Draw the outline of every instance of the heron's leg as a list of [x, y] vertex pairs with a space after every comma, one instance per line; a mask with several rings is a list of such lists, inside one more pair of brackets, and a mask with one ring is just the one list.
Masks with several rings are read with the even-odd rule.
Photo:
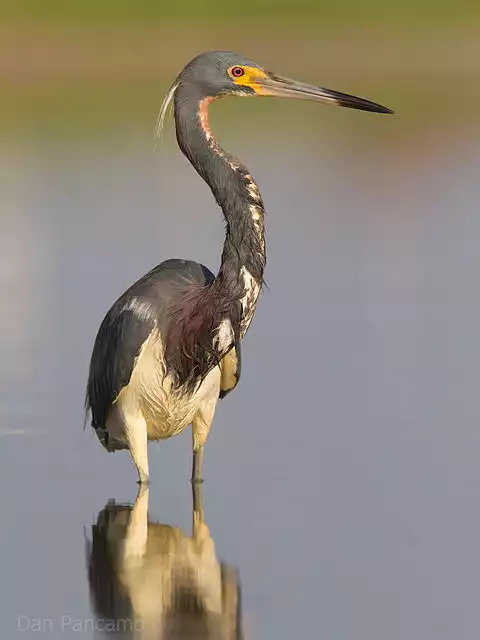
[[202, 474], [203, 460], [203, 446], [201, 446], [197, 449], [193, 448], [192, 478], [191, 476], [192, 483], [197, 484], [197, 485], [203, 482]]
[[202, 494], [202, 486], [201, 482], [197, 482], [193, 481], [192, 484], [193, 511], [193, 524], [192, 522], [194, 536], [198, 533], [199, 525], [204, 522], [204, 516]]
[[149, 469], [147, 447], [147, 425], [142, 415], [138, 412], [134, 417], [130, 417], [126, 421], [126, 435], [130, 452], [137, 469], [139, 477], [138, 484], [149, 484]]
[[199, 408], [192, 422], [193, 452], [192, 478], [192, 482], [197, 483], [202, 483], [203, 450], [213, 419], [219, 393], [213, 398], [205, 400]]

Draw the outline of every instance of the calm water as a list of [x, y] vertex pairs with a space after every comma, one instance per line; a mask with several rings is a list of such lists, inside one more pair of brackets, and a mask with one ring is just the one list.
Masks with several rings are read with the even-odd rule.
[[[83, 422], [82, 404], [89, 356], [99, 322], [115, 297], [152, 265], [168, 257], [191, 257], [217, 268], [224, 226], [210, 194], [167, 138], [163, 154], [153, 156], [148, 136], [119, 136], [115, 143], [94, 141], [28, 144], [4, 152], [0, 160], [2, 174], [0, 259], [2, 290], [0, 373], [1, 623], [4, 637], [93, 637], [91, 617], [144, 612], [148, 624], [142, 638], [159, 637], [163, 598], [173, 573], [193, 585], [210, 615], [208, 624], [199, 621], [193, 605], [168, 618], [170, 638], [235, 638], [240, 624], [247, 639], [336, 638], [362, 640], [475, 640], [479, 635], [478, 597], [480, 590], [480, 401], [480, 299], [478, 281], [480, 270], [480, 129], [454, 122], [423, 134], [403, 131], [401, 119], [377, 119], [367, 114], [334, 115], [322, 109], [323, 128], [298, 136], [293, 118], [289, 132], [252, 135], [224, 133], [223, 143], [246, 159], [260, 185], [268, 211], [268, 284], [245, 344], [241, 387], [220, 404], [207, 448], [203, 492], [206, 528], [197, 522], [198, 540], [191, 542], [190, 433], [149, 449], [153, 482], [149, 496], [132, 511], [136, 496], [135, 471], [127, 454], [108, 455]], [[350, 135], [341, 130], [350, 118]]]

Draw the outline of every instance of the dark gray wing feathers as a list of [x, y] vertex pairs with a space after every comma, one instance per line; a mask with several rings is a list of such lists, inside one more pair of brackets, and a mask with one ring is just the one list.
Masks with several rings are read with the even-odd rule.
[[92, 409], [92, 427], [104, 427], [111, 406], [120, 392], [129, 382], [133, 370], [134, 364], [142, 345], [148, 337], [154, 327], [154, 322], [139, 318], [134, 311], [123, 308], [121, 304], [115, 303], [102, 322], [95, 342], [91, 360], [87, 392], [87, 408]]
[[155, 327], [163, 334], [166, 330], [169, 318], [166, 310], [173, 304], [178, 304], [185, 295], [194, 288], [203, 287], [213, 282], [214, 276], [205, 266], [192, 261], [172, 259], [164, 262], [154, 268], [129, 288], [113, 305], [106, 315], [99, 329], [95, 342], [91, 359], [86, 398], [86, 408], [92, 413], [92, 426], [96, 428], [104, 427], [111, 407], [121, 390], [128, 384], [138, 355], [143, 344]]

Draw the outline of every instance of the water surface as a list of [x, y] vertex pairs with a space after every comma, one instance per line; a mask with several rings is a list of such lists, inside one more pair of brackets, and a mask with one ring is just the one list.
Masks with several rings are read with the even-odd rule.
[[[245, 343], [241, 386], [220, 404], [206, 451], [204, 497], [205, 519], [214, 548], [213, 572], [224, 562], [241, 597], [241, 622], [246, 639], [322, 638], [456, 640], [478, 638], [480, 451], [478, 387], [480, 305], [478, 291], [480, 220], [479, 216], [480, 128], [451, 120], [432, 130], [414, 133], [397, 117], [388, 121], [368, 114], [322, 112], [322, 123], [310, 131], [294, 126], [300, 117], [312, 118], [311, 106], [294, 106], [287, 130], [279, 127], [284, 110], [270, 122], [265, 110], [257, 134], [219, 127], [223, 143], [248, 160], [267, 204], [268, 285]], [[83, 397], [90, 351], [100, 320], [117, 295], [154, 264], [168, 257], [194, 258], [216, 269], [221, 251], [223, 223], [210, 194], [167, 137], [162, 155], [153, 155], [147, 134], [135, 132], [113, 141], [98, 139], [23, 142], [6, 150], [0, 158], [2, 175], [0, 260], [2, 289], [0, 392], [0, 493], [3, 515], [0, 536], [1, 585], [0, 618], [5, 637], [38, 637], [35, 620], [44, 621], [43, 634], [55, 638], [80, 636], [72, 620], [88, 621], [94, 616], [87, 569], [92, 528], [112, 500], [123, 507], [122, 534], [136, 497], [135, 470], [126, 454], [107, 455], [83, 420]], [[151, 483], [147, 525], [179, 528], [185, 537], [171, 553], [182, 558], [192, 530], [189, 432], [160, 445], [150, 444]], [[81, 637], [94, 637], [86, 625]]]

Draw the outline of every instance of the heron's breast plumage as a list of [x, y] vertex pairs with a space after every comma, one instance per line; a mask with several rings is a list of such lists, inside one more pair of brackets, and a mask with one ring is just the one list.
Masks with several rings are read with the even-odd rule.
[[220, 367], [216, 367], [211, 371], [196, 389], [188, 391], [175, 385], [174, 377], [166, 372], [163, 341], [159, 331], [154, 329], [144, 343], [135, 362], [129, 383], [122, 389], [114, 403], [107, 424], [107, 428], [115, 440], [122, 441], [121, 432], [132, 422], [139, 418], [145, 420], [149, 440], [165, 439], [177, 434], [191, 424], [197, 412], [203, 403], [217, 400], [220, 393]]

